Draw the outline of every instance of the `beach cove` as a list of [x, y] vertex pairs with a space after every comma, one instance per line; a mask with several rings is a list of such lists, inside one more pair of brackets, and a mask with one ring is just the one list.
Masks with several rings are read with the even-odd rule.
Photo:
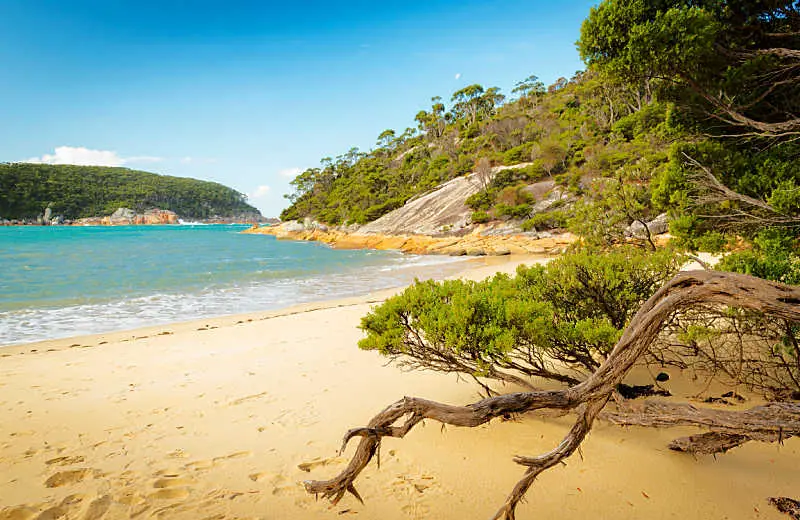
[[[478, 400], [477, 386], [443, 374], [399, 371], [376, 353], [357, 349], [359, 319], [376, 303], [394, 292], [389, 290], [351, 298], [272, 311], [8, 347], [0, 350], [0, 505], [0, 518], [332, 518], [342, 516], [366, 518], [485, 518], [490, 516], [522, 472], [510, 459], [517, 454], [536, 454], [556, 446], [570, 424], [571, 417], [523, 417], [515, 421], [496, 421], [478, 428], [445, 428], [433, 422], [401, 439], [384, 441], [380, 469], [373, 463], [358, 480], [364, 506], [349, 497], [334, 507], [305, 493], [302, 480], [330, 478], [345, 466], [349, 451], [338, 457], [341, 436], [349, 428], [362, 425], [376, 412], [405, 394], [462, 404]], [[540, 477], [518, 512], [518, 517], [583, 518], [785, 518], [766, 504], [766, 497], [793, 493], [800, 485], [800, 441], [791, 438], [782, 446], [750, 443], [718, 458], [688, 456], [667, 451], [669, 440], [697, 430], [621, 428], [600, 422], [583, 446], [583, 455]], [[513, 272], [517, 264], [537, 260], [533, 257], [504, 256], [466, 262], [461, 276], [478, 280], [497, 271]], [[672, 393], [685, 398], [692, 385], [674, 377]]]

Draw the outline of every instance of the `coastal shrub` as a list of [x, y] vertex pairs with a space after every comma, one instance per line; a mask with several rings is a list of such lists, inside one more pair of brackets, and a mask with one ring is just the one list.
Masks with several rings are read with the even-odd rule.
[[360, 348], [379, 351], [404, 367], [459, 373], [530, 386], [529, 378], [534, 376], [569, 384], [579, 382], [598, 367], [610, 352], [628, 322], [641, 304], [677, 271], [681, 259], [668, 250], [650, 254], [626, 246], [605, 255], [591, 250], [568, 254], [542, 266], [520, 267], [515, 277], [500, 274], [481, 282], [457, 280], [441, 281], [418, 281], [400, 294], [388, 299], [362, 319], [360, 328], [367, 334], [359, 343]]
[[544, 175], [544, 171], [540, 168], [538, 168], [534, 165], [518, 168], [510, 168], [498, 171], [492, 179], [491, 186], [494, 188], [500, 189], [517, 184], [521, 181], [532, 182], [539, 181]]
[[477, 224], [481, 223], [485, 223], [491, 220], [491, 216], [487, 212], [480, 210], [473, 212], [471, 216], [471, 222]]
[[518, 164], [527, 160], [530, 159], [533, 142], [527, 142], [506, 151], [503, 155], [503, 164], [508, 165]]
[[522, 229], [525, 231], [544, 230], [565, 228], [569, 222], [570, 214], [563, 210], [553, 210], [547, 212], [537, 213], [532, 216], [521, 224]]
[[521, 189], [523, 186], [507, 186], [498, 192], [495, 196], [495, 200], [497, 203], [512, 206], [527, 203], [532, 199], [531, 195]]
[[465, 204], [472, 209], [476, 211], [481, 210], [489, 210], [494, 203], [494, 198], [492, 194], [486, 191], [482, 190], [472, 195], [471, 195], [465, 200]]
[[500, 203], [494, 208], [498, 217], [506, 216], [513, 219], [522, 219], [528, 217], [532, 209], [531, 205], [526, 203], [511, 205]]

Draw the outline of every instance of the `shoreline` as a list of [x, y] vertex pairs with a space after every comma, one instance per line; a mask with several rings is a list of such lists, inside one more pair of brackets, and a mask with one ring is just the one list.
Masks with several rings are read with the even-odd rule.
[[[384, 440], [380, 467], [371, 463], [356, 483], [365, 505], [347, 497], [335, 507], [304, 492], [302, 480], [331, 478], [345, 467], [353, 448], [338, 456], [342, 434], [404, 395], [414, 395], [447, 403], [464, 404], [479, 399], [477, 386], [453, 374], [401, 370], [375, 352], [357, 349], [359, 319], [376, 303], [399, 288], [358, 297], [291, 307], [277, 311], [18, 346], [0, 349], [0, 473], [0, 520], [77, 518], [94, 520], [175, 518], [180, 520], [281, 518], [328, 520], [342, 516], [392, 520], [490, 517], [524, 470], [512, 462], [513, 455], [542, 453], [558, 445], [574, 418], [529, 415], [470, 428], [418, 427], [405, 438]], [[800, 486], [800, 439], [790, 438], [782, 446], [750, 443], [718, 457], [692, 457], [669, 451], [665, 445], [674, 438], [699, 432], [693, 428], [621, 428], [602, 422], [596, 425], [576, 456], [539, 478], [517, 513], [519, 519], [545, 517], [575, 520], [599, 516], [624, 520], [671, 517], [779, 520], [784, 517], [765, 502], [768, 496], [792, 496]], [[479, 279], [541, 258], [505, 257], [486, 257], [459, 274]], [[678, 399], [697, 392], [691, 379], [674, 373], [668, 384]], [[639, 373], [631, 383], [646, 383], [647, 373]]]
[[[319, 300], [282, 307], [275, 309], [184, 320], [114, 331], [91, 334], [84, 334], [37, 341], [0, 345], [0, 358], [20, 353], [30, 353], [58, 351], [70, 348], [83, 348], [85, 344], [100, 345], [117, 342], [130, 342], [157, 336], [228, 327], [280, 317], [326, 309], [378, 303], [405, 289], [407, 284], [378, 290], [354, 296]], [[452, 267], [457, 270], [445, 277], [437, 279], [459, 278], [478, 279], [493, 275], [497, 268], [504, 266], [512, 272], [518, 265], [549, 260], [554, 257], [543, 255], [509, 255], [498, 257], [485, 257], [473, 258], [453, 263]], [[408, 267], [412, 272], [421, 274], [430, 273], [430, 265]]]
[[306, 229], [303, 225], [290, 222], [280, 225], [253, 227], [241, 232], [245, 234], [261, 234], [274, 236], [280, 240], [292, 240], [320, 242], [339, 249], [361, 249], [396, 250], [406, 253], [425, 255], [469, 256], [542, 255], [555, 255], [563, 253], [568, 246], [578, 239], [571, 233], [551, 234], [531, 236], [517, 233], [509, 234], [483, 234], [488, 228], [480, 224], [467, 234], [435, 236], [429, 235], [387, 234], [361, 234], [357, 231], [353, 233], [316, 226]]

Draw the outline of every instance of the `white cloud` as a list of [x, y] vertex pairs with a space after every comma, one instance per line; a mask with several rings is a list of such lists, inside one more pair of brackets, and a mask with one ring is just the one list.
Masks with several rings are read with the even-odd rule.
[[122, 166], [129, 163], [158, 162], [163, 159], [159, 157], [147, 156], [121, 157], [114, 151], [88, 149], [84, 147], [80, 147], [60, 146], [55, 148], [54, 153], [28, 159], [23, 161], [29, 163], [56, 164], [88, 165], [105, 166]]
[[461, 78], [461, 73], [456, 73], [454, 77], [457, 81], [458, 80]]
[[299, 167], [294, 167], [288, 168], [278, 171], [278, 175], [288, 178], [293, 178], [297, 176], [302, 173], [303, 169]]
[[248, 194], [248, 198], [253, 199], [257, 199], [265, 197], [270, 191], [270, 186], [266, 185], [259, 185], [254, 192]]

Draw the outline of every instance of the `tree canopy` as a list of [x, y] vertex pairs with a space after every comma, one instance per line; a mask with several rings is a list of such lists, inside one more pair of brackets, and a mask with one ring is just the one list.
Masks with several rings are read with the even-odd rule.
[[68, 219], [109, 215], [122, 206], [140, 212], [154, 208], [170, 210], [185, 218], [202, 219], [213, 217], [260, 216], [259, 210], [247, 204], [245, 195], [218, 183], [180, 177], [166, 176], [124, 168], [92, 166], [60, 165], [49, 165], [26, 163], [0, 164], [0, 217], [8, 219], [21, 219], [36, 218], [49, 206], [53, 215], [61, 215]]
[[800, 73], [800, 3], [796, 0], [663, 0], [655, 1], [633, 0], [606, 0], [592, 10], [583, 25], [578, 46], [582, 56], [590, 64], [629, 81], [658, 80], [663, 89], [677, 89], [673, 94], [693, 98], [694, 108], [705, 110], [713, 119], [706, 125], [718, 132], [747, 133], [782, 138], [800, 133], [800, 102], [796, 93]]

